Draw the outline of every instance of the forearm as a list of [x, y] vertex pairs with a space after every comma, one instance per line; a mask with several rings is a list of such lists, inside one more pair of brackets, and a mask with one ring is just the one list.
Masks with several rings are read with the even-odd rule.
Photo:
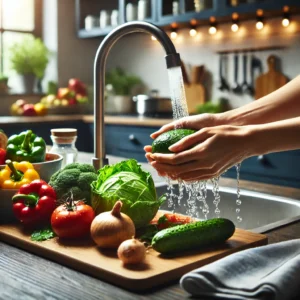
[[240, 125], [263, 124], [295, 117], [300, 116], [300, 76], [298, 76], [281, 88], [266, 96], [236, 109], [220, 114], [220, 123], [234, 125]]
[[245, 140], [248, 144], [248, 147], [251, 147], [251, 151], [250, 151], [253, 156], [256, 155], [267, 154], [267, 153], [284, 151], [300, 149], [300, 117], [279, 121], [266, 124], [247, 126], [249, 129], [249, 133]]

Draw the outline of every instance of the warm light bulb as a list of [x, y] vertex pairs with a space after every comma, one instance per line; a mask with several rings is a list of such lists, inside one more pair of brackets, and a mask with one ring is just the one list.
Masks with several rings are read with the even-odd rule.
[[154, 41], [158, 40], [157, 39], [155, 36], [151, 35], [151, 39]]
[[172, 31], [170, 35], [171, 39], [176, 39], [178, 35], [176, 31]]
[[256, 25], [256, 29], [258, 30], [262, 30], [264, 26], [264, 23], [261, 21], [257, 21]]
[[237, 32], [239, 29], [239, 27], [237, 23], [234, 23], [231, 25], [231, 29], [233, 32]]
[[282, 26], [284, 27], [288, 27], [290, 23], [290, 20], [288, 18], [284, 18], [283, 20], [282, 18]]
[[189, 32], [190, 36], [192, 36], [193, 37], [197, 35], [197, 30], [193, 28], [192, 29], [191, 28]]
[[217, 30], [218, 29], [214, 26], [210, 26], [209, 30], [209, 34], [213, 35], [216, 34]]

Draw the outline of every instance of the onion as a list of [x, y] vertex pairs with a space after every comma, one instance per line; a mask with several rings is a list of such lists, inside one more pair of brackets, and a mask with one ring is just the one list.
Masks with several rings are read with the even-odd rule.
[[120, 260], [125, 264], [137, 264], [143, 262], [145, 258], [146, 253], [146, 249], [143, 243], [136, 239], [130, 239], [121, 243], [118, 249], [117, 253]]
[[105, 248], [117, 248], [122, 242], [135, 236], [135, 227], [133, 222], [130, 217], [125, 214], [120, 212], [122, 205], [122, 201], [117, 201], [111, 211], [101, 213], [95, 217], [91, 225], [91, 236], [95, 243], [99, 246]]

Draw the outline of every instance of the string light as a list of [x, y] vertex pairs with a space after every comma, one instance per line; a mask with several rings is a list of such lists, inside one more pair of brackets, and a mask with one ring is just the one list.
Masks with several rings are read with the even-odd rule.
[[213, 35], [217, 33], [217, 29], [216, 18], [212, 16], [211, 18], [210, 16], [210, 24], [209, 31], [208, 29], [209, 34]]
[[257, 20], [256, 25], [256, 29], [258, 30], [262, 30], [264, 26], [263, 17], [263, 11], [262, 9], [258, 9], [256, 13], [257, 17], [256, 18]]
[[239, 24], [238, 26], [239, 20], [238, 21], [239, 17], [237, 13], [233, 13], [232, 16], [232, 22], [231, 29], [233, 32], [237, 32], [239, 29]]
[[178, 35], [176, 27], [175, 29], [174, 27], [171, 31], [170, 37], [172, 38], [170, 39], [174, 39], [173, 40], [177, 38]]
[[289, 8], [288, 6], [284, 6], [283, 9], [283, 13], [282, 26], [284, 27], [288, 27], [290, 23], [290, 19]]
[[178, 34], [178, 27], [177, 23], [172, 23], [171, 26], [171, 31], [170, 35], [171, 39], [175, 40], [177, 38]]
[[197, 26], [196, 28], [197, 22], [195, 19], [192, 19], [190, 22], [190, 28], [191, 26], [189, 33], [191, 37], [192, 37], [196, 36], [198, 32], [197, 31]]

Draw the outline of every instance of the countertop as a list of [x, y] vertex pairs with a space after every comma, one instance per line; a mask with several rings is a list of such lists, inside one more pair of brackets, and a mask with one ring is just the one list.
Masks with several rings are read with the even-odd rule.
[[[75, 114], [73, 115], [52, 115], [28, 117], [18, 116], [4, 116], [0, 117], [0, 126], [4, 124], [16, 124], [39, 123], [63, 122], [68, 121], [82, 121], [85, 123], [94, 123], [94, 115], [87, 115]], [[104, 120], [106, 124], [131, 125], [138, 126], [148, 126], [159, 127], [172, 121], [172, 119], [164, 118], [154, 118], [139, 116], [135, 116], [129, 115], [131, 116], [121, 115], [105, 115]]]
[[[133, 293], [79, 272], [73, 270], [48, 260], [11, 246], [0, 241], [0, 299], [4, 299], [8, 300], [13, 299], [64, 299], [62, 300], [71, 299], [85, 300], [94, 299], [121, 299], [125, 300], [134, 299], [191, 299], [180, 287], [177, 281], [168, 285], [151, 290], [151, 292], [138, 293]], [[244, 189], [259, 191], [293, 198], [300, 199], [300, 189], [281, 187], [245, 181], [240, 181], [240, 187]], [[273, 243], [300, 237], [300, 222], [296, 222], [291, 224], [267, 233], [269, 239], [269, 243]], [[225, 186], [236, 187], [236, 180], [222, 178], [220, 182], [221, 186]], [[155, 183], [163, 181], [150, 166], [145, 163], [142, 168], [149, 170], [153, 175]], [[79, 153], [79, 162], [86, 162], [90, 163], [92, 155], [85, 153]], [[114, 163], [123, 159], [118, 157], [108, 156], [110, 163]]]

